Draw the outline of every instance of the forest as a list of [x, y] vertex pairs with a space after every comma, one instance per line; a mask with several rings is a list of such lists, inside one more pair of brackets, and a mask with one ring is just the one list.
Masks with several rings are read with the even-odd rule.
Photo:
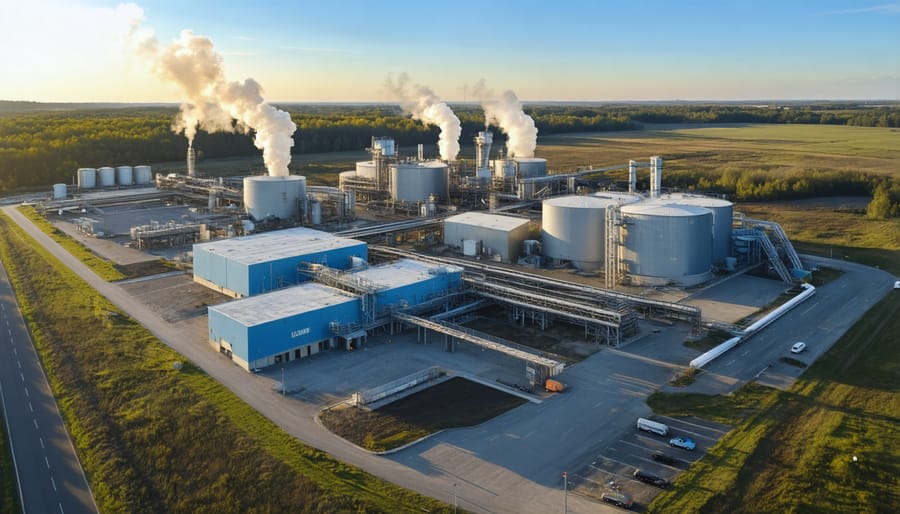
[[[170, 126], [177, 110], [176, 106], [158, 106], [50, 104], [0, 101], [0, 192], [44, 188], [54, 183], [72, 183], [77, 168], [108, 165], [156, 163], [184, 159], [187, 142], [183, 135], [173, 133]], [[822, 104], [797, 103], [784, 105], [619, 104], [525, 105], [525, 111], [534, 119], [540, 135], [565, 133], [639, 130], [646, 124], [672, 123], [691, 124], [731, 123], [816, 124], [880, 127], [900, 127], [900, 105], [871, 106], [848, 103]], [[278, 106], [288, 111], [298, 128], [294, 136], [293, 154], [359, 150], [369, 146], [372, 136], [391, 136], [402, 146], [436, 142], [439, 131], [410, 118], [394, 105], [336, 105], [288, 104]], [[865, 177], [818, 177], [813, 180], [787, 179], [749, 173], [736, 177], [680, 177], [684, 180], [705, 180], [710, 189], [748, 199], [771, 199], [815, 196], [830, 192], [878, 194], [887, 207], [878, 210], [885, 216], [900, 216], [900, 183]], [[194, 143], [199, 159], [259, 154], [248, 135], [200, 132]], [[484, 127], [483, 111], [477, 105], [452, 105], [462, 124], [463, 145]], [[503, 136], [498, 133], [494, 144], [502, 144]], [[809, 183], [832, 185], [809, 187]]]

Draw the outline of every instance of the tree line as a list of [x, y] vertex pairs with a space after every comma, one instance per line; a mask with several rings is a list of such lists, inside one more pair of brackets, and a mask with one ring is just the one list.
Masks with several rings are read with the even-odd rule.
[[[61, 105], [53, 105], [58, 110], [47, 110], [47, 105], [18, 102], [0, 102], [0, 191], [48, 186], [57, 182], [72, 183], [77, 168], [184, 160], [187, 142], [183, 135], [172, 133], [171, 124], [177, 108], [169, 106], [153, 107], [88, 108], [79, 105], [63, 111]], [[707, 105], [692, 104], [528, 105], [524, 110], [533, 118], [540, 134], [642, 129], [644, 123], [805, 123], [889, 127], [900, 127], [900, 106], [870, 106], [847, 104], [795, 104], [779, 106]], [[391, 136], [403, 147], [436, 142], [439, 131], [412, 119], [394, 105], [283, 105], [298, 126], [293, 153], [298, 154], [359, 150], [370, 145], [372, 136]], [[887, 200], [887, 216], [899, 216], [896, 190], [899, 186], [891, 182], [882, 185], [872, 178], [804, 174], [800, 177], [781, 177], [751, 170], [716, 176], [683, 177], [685, 186], [695, 178], [692, 188], [717, 190], [748, 200], [796, 198], [829, 194], [876, 194]], [[193, 143], [204, 158], [259, 155], [248, 135], [200, 132]], [[462, 142], [471, 141], [484, 126], [483, 111], [477, 105], [452, 105], [462, 124]], [[502, 145], [505, 136], [495, 129], [495, 142]], [[682, 179], [669, 174], [666, 179]]]

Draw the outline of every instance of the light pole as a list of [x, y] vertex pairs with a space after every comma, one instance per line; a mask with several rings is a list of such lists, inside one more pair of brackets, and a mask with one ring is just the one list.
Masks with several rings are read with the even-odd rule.
[[564, 480], [564, 514], [567, 514], [567, 472], [563, 471], [562, 476]]
[[457, 511], [458, 504], [457, 499], [457, 492], [456, 487], [457, 489], [457, 483], [454, 483], [454, 513], [458, 512]]

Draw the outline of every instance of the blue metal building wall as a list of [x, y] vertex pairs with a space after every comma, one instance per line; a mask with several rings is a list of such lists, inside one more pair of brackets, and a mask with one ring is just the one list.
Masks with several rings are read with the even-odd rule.
[[405, 301], [411, 306], [422, 303], [452, 288], [459, 286], [461, 279], [461, 272], [448, 272], [434, 275], [425, 280], [411, 284], [396, 287], [380, 291], [376, 295], [376, 304], [379, 309]]
[[327, 306], [317, 310], [311, 311], [249, 327], [218, 311], [214, 306], [209, 308], [208, 324], [209, 340], [219, 342], [222, 338], [231, 344], [234, 355], [252, 364], [256, 360], [285, 352], [295, 348], [327, 339], [333, 336], [330, 330], [330, 322], [335, 321], [346, 324], [360, 321], [359, 298], [347, 298], [347, 301]]
[[302, 262], [307, 262], [323, 264], [333, 268], [343, 270], [351, 267], [351, 257], [357, 257], [367, 261], [367, 244], [361, 241], [358, 245], [299, 255], [288, 258], [251, 264], [245, 274], [247, 281], [246, 292], [238, 291], [243, 294], [250, 296], [266, 292], [307, 280], [308, 278], [298, 274], [297, 267]]

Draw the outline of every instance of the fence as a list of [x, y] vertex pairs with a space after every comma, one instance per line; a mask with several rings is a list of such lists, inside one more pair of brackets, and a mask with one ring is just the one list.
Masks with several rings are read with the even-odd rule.
[[444, 374], [443, 370], [437, 366], [432, 367], [395, 380], [374, 388], [354, 393], [351, 397], [351, 402], [358, 406], [366, 405], [403, 391], [434, 379]]

